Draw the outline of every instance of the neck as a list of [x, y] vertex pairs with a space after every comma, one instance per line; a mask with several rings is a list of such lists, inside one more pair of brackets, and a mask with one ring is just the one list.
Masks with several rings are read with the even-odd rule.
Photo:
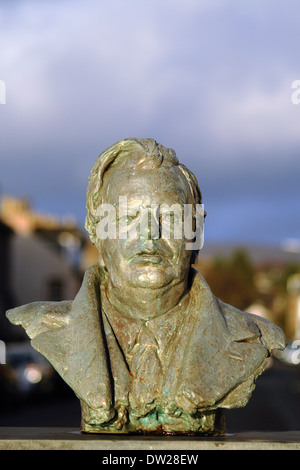
[[145, 321], [163, 314], [180, 305], [182, 299], [188, 292], [188, 275], [186, 278], [176, 283], [154, 289], [138, 287], [134, 287], [126, 285], [116, 287], [112, 285], [111, 280], [108, 278], [106, 291], [108, 299], [113, 306], [126, 315], [133, 317], [137, 317]]

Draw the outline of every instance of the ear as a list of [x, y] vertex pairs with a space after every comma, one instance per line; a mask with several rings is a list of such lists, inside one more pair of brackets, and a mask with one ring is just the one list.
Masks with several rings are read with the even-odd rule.
[[99, 251], [99, 254], [97, 259], [100, 270], [101, 281], [102, 281], [107, 277], [108, 273], [108, 272], [105, 265], [103, 257], [101, 253], [101, 251]]
[[105, 269], [105, 266], [103, 257], [101, 251], [99, 251], [99, 254], [97, 259], [99, 266], [103, 269]]

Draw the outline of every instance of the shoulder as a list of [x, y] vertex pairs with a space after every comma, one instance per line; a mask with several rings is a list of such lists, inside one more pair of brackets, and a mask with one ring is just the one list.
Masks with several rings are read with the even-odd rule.
[[28, 336], [32, 339], [44, 332], [60, 328], [67, 325], [69, 322], [68, 315], [72, 306], [72, 301], [64, 301], [60, 302], [34, 302], [11, 309], [6, 312], [6, 316], [10, 322], [16, 325], [20, 325], [25, 329]]
[[225, 330], [229, 333], [230, 337], [233, 342], [252, 342], [256, 340], [263, 344], [270, 352], [274, 349], [284, 349], [286, 345], [286, 339], [282, 329], [272, 322], [253, 314], [239, 310], [239, 309], [222, 301], [215, 296], [204, 278], [196, 269], [192, 269], [192, 291], [196, 300], [197, 310], [200, 317], [207, 315], [207, 310], [211, 311], [209, 312], [210, 318], [213, 310], [215, 312], [214, 321], [218, 321], [222, 318]]
[[214, 311], [218, 310], [223, 320], [225, 328], [234, 342], [252, 342], [257, 340], [263, 344], [270, 352], [274, 349], [284, 349], [286, 345], [286, 339], [282, 330], [274, 323], [266, 319], [250, 313], [242, 311], [237, 308], [222, 301], [213, 295], [209, 286], [201, 274], [195, 269], [191, 270], [192, 278], [192, 291], [197, 301], [197, 309], [200, 315], [205, 315], [205, 310], [209, 310], [214, 309]]
[[80, 311], [84, 308], [86, 310], [89, 304], [95, 303], [100, 281], [99, 265], [93, 265], [85, 273], [82, 284], [74, 300], [69, 300], [58, 302], [47, 301], [43, 302], [34, 302], [11, 309], [6, 312], [6, 316], [10, 322], [16, 325], [20, 325], [25, 329], [28, 336], [32, 339], [43, 333], [56, 330], [70, 325], [73, 310]]
[[251, 340], [251, 337], [247, 338], [247, 332], [252, 332], [255, 337], [259, 337], [265, 347], [270, 351], [274, 349], [284, 349], [286, 345], [286, 338], [281, 328], [271, 321], [250, 313], [242, 311], [217, 299], [218, 302], [234, 341], [244, 341]]

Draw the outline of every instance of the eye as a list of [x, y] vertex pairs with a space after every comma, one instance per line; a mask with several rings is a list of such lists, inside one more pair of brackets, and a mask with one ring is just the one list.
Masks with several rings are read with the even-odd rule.
[[128, 214], [121, 217], [117, 217], [117, 220], [118, 222], [127, 223], [127, 224], [132, 222], [133, 221], [137, 218], [139, 217], [139, 212], [135, 213], [137, 214], [131, 215]]
[[183, 221], [183, 217], [182, 213], [166, 212], [167, 213], [162, 213], [160, 216], [160, 221], [163, 223], [167, 223], [169, 224], [178, 222]]
[[168, 222], [168, 223], [172, 221], [173, 220], [170, 213], [162, 213], [160, 216], [160, 220], [163, 222]]
[[134, 214], [127, 214], [127, 222], [129, 223], [139, 218], [140, 216], [140, 211], [136, 211], [136, 213]]

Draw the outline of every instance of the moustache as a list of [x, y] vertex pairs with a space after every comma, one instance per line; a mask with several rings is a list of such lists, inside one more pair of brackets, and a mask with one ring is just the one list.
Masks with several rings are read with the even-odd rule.
[[128, 247], [126, 259], [130, 260], [138, 257], [145, 256], [159, 256], [165, 258], [172, 256], [172, 252], [166, 243], [162, 244], [162, 239], [159, 244], [154, 240], [146, 240], [136, 243], [133, 247]]

